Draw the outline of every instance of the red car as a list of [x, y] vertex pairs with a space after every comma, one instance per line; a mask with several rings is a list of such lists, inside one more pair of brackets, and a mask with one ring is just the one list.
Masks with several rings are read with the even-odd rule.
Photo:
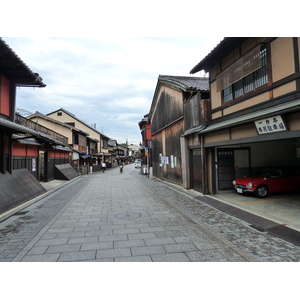
[[266, 197], [270, 193], [275, 193], [288, 191], [292, 191], [296, 190], [300, 188], [300, 175], [294, 176], [284, 176], [283, 171], [277, 168], [267, 168], [262, 170], [261, 175], [251, 177], [247, 177], [234, 180], [233, 184], [237, 192], [242, 194], [247, 192], [254, 193], [257, 197], [261, 198]]

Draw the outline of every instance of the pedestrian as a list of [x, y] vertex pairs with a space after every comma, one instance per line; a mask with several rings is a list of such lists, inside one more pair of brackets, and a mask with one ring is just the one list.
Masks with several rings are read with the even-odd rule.
[[106, 169], [106, 163], [104, 161], [102, 164], [102, 172], [104, 173]]
[[124, 168], [124, 165], [122, 161], [119, 166], [120, 170], [120, 173], [122, 173]]

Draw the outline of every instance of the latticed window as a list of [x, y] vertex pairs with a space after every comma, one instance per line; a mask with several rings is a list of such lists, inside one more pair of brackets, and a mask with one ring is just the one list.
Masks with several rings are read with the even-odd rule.
[[234, 98], [237, 98], [243, 95], [243, 82], [244, 81], [240, 80], [238, 82], [234, 84], [233, 89], [234, 87]]
[[255, 72], [255, 87], [257, 88], [268, 83], [267, 63], [267, 55], [265, 47], [260, 53], [261, 63], [262, 65], [260, 69]]
[[[266, 48], [261, 49], [257, 50], [259, 46], [258, 46], [248, 55], [247, 60], [243, 57], [227, 70], [218, 76], [217, 81], [218, 88], [219, 90], [223, 88], [223, 99], [224, 103], [231, 101], [251, 92], [260, 87], [268, 83], [267, 62], [267, 53]], [[240, 79], [237, 78], [237, 73], [239, 73]], [[247, 70], [252, 70], [247, 75]], [[245, 74], [244, 76], [240, 74]], [[253, 66], [251, 67], [251, 63]]]

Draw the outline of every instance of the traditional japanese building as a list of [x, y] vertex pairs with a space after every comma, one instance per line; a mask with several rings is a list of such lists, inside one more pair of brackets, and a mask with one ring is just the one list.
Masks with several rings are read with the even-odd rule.
[[202, 161], [196, 157], [202, 149], [199, 140], [195, 136], [197, 130], [206, 124], [206, 117], [203, 115], [207, 108], [206, 102], [209, 101], [208, 84], [208, 78], [195, 77], [189, 76], [172, 76], [160, 75], [156, 87], [149, 114], [149, 123], [151, 124], [152, 140], [152, 156], [153, 176], [182, 185], [186, 188], [191, 188], [202, 189], [202, 174], [198, 174], [202, 169]]
[[273, 37], [269, 38], [259, 37], [238, 37], [236, 38], [225, 38], [201, 61], [190, 71], [191, 75], [203, 70], [209, 73], [209, 79], [211, 106], [211, 112], [210, 119], [204, 128], [200, 128], [198, 133], [203, 151], [204, 160], [207, 166], [205, 173], [206, 180], [205, 193], [218, 193], [233, 189], [232, 179], [252, 175], [263, 167], [275, 166], [296, 171], [300, 168], [300, 47], [300, 38], [294, 37]]

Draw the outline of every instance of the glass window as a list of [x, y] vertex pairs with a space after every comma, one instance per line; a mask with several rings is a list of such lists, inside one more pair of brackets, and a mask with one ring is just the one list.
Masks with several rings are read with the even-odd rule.
[[243, 80], [241, 80], [237, 82], [234, 85], [234, 97], [237, 98], [243, 95]]
[[232, 100], [233, 99], [232, 90], [232, 86], [229, 87], [224, 90], [224, 102], [227, 102]]
[[244, 92], [245, 94], [250, 92], [254, 90], [254, 85], [253, 74], [250, 74], [244, 78]]

